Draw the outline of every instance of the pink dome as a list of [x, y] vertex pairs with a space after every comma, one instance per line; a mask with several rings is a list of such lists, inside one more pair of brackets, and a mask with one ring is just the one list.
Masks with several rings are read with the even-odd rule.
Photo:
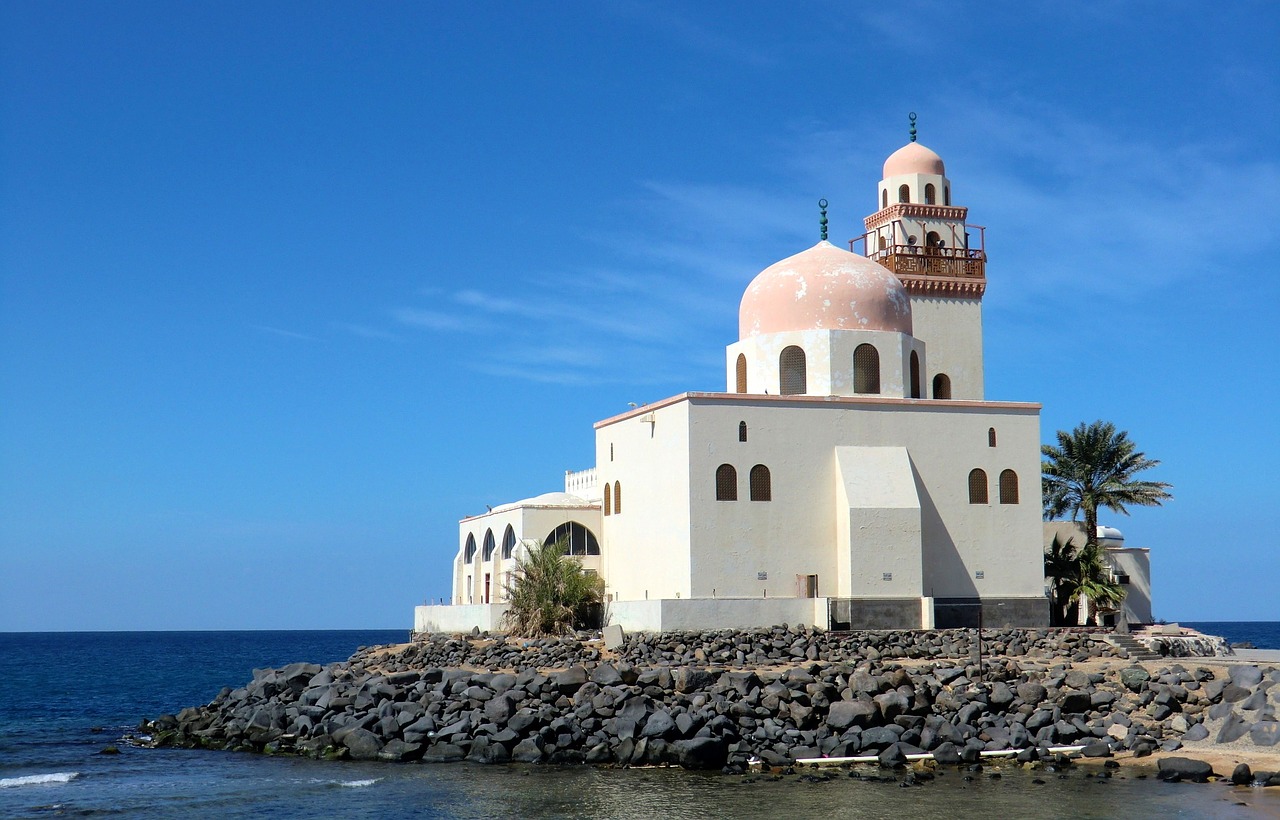
[[887, 157], [883, 167], [883, 178], [911, 174], [929, 174], [945, 176], [944, 162], [939, 155], [917, 142], [910, 142]]
[[769, 333], [817, 329], [893, 331], [912, 334], [911, 301], [897, 277], [884, 267], [864, 257], [838, 248], [826, 241], [822, 241], [811, 248], [771, 265], [754, 278], [746, 290], [740, 304], [740, 338]]

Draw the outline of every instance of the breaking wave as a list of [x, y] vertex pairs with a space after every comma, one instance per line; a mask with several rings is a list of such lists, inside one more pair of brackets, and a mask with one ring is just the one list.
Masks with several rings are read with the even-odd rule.
[[55, 772], [55, 773], [32, 775], [8, 778], [0, 778], [0, 789], [25, 786], [61, 783], [67, 783], [79, 776], [79, 772]]

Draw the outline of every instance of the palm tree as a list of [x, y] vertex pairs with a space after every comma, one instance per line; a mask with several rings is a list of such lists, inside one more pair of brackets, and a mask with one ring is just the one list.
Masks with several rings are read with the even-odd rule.
[[1045, 576], [1050, 582], [1051, 597], [1054, 608], [1053, 619], [1058, 625], [1067, 625], [1074, 621], [1082, 625], [1088, 623], [1091, 607], [1095, 613], [1116, 608], [1124, 599], [1127, 590], [1116, 582], [1101, 545], [1097, 544], [1077, 548], [1071, 538], [1063, 542], [1060, 535], [1055, 534], [1045, 554]]
[[[1077, 552], [1071, 549], [1071, 544], [1057, 544], [1057, 555], [1052, 544], [1046, 558], [1046, 577], [1064, 577], [1050, 574], [1051, 563], [1055, 572], [1067, 572], [1065, 586], [1074, 587], [1075, 597], [1079, 600], [1081, 621], [1087, 620], [1089, 600], [1103, 606], [1118, 604], [1125, 591], [1112, 581], [1097, 535], [1098, 511], [1104, 509], [1127, 515], [1127, 506], [1158, 506], [1172, 497], [1168, 483], [1135, 479], [1135, 474], [1160, 464], [1138, 450], [1125, 431], [1117, 431], [1114, 424], [1100, 420], [1090, 424], [1080, 423], [1072, 432], [1057, 431], [1058, 446], [1042, 445], [1042, 481], [1044, 516], [1051, 521], [1069, 513], [1074, 522], [1083, 513], [1086, 544]], [[1062, 562], [1075, 563], [1074, 570]]]
[[535, 637], [566, 634], [581, 622], [589, 606], [601, 603], [603, 596], [603, 581], [597, 575], [587, 575], [578, 559], [566, 555], [567, 539], [562, 539], [550, 544], [538, 544], [530, 548], [526, 554], [517, 558], [517, 565], [504, 589], [509, 606], [504, 616], [505, 625], [510, 634], [523, 637]]

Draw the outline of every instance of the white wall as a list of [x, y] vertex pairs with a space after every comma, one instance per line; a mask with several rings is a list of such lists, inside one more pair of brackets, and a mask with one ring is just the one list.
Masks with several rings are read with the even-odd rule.
[[696, 630], [767, 627], [785, 623], [790, 625], [805, 624], [825, 628], [827, 621], [827, 600], [823, 598], [783, 598], [719, 599], [674, 599], [612, 602], [609, 609], [610, 623], [620, 625], [626, 631], [656, 632], [674, 630]]
[[786, 347], [794, 345], [804, 350], [806, 359], [807, 395], [855, 396], [854, 351], [863, 343], [875, 345], [879, 356], [880, 378], [880, 395], [903, 398], [910, 393], [909, 362], [910, 351], [915, 350], [921, 361], [922, 395], [927, 396], [928, 392], [924, 375], [927, 369], [925, 344], [906, 334], [886, 331], [852, 330], [810, 330], [757, 335], [726, 347], [726, 392], [736, 392], [736, 364], [739, 353], [747, 358], [747, 394], [780, 394], [780, 354]]
[[501, 620], [507, 608], [505, 604], [494, 604], [490, 605], [442, 605], [416, 606], [414, 613], [414, 632], [469, 632], [476, 627], [483, 631], [496, 631], [501, 629]]

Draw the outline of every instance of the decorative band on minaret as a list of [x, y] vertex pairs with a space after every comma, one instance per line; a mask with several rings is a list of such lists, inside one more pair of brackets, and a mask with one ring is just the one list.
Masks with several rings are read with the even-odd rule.
[[819, 222], [820, 228], [820, 239], [825, 242], [828, 238], [828, 224], [827, 211], [828, 201], [824, 198], [819, 200], [820, 212], [820, 218]]
[[909, 132], [910, 142], [917, 142], [917, 131], [916, 126], [917, 116], [916, 112], [910, 112], [909, 115], [910, 127]]

